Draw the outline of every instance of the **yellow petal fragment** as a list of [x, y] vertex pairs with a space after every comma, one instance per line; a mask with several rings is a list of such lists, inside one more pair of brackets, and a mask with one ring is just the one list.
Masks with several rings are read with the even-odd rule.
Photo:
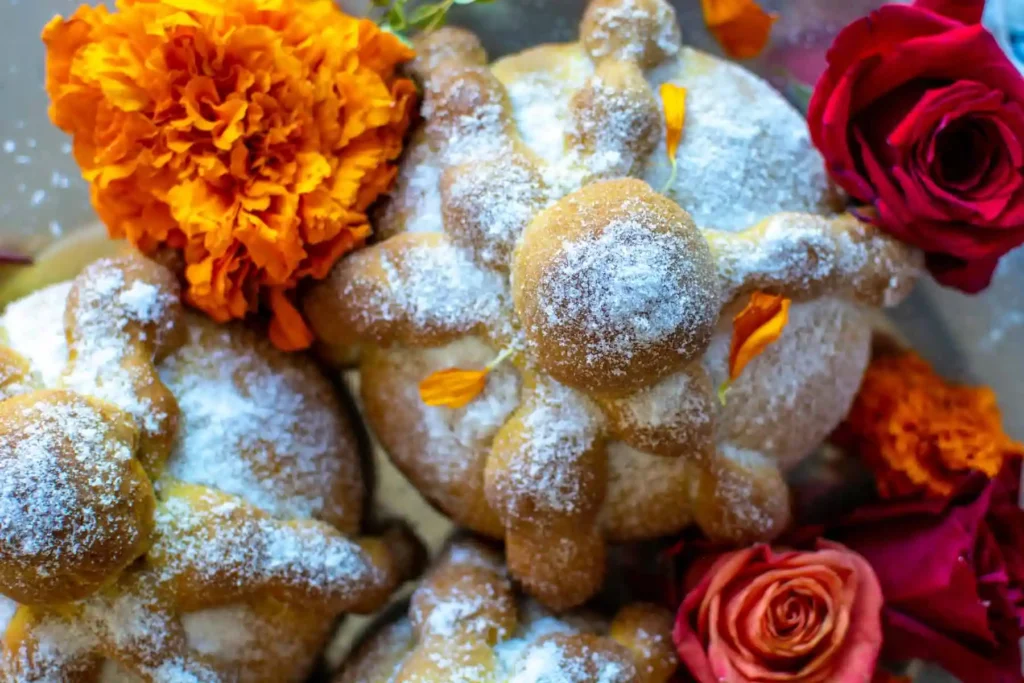
[[685, 122], [687, 89], [671, 83], [665, 83], [660, 86], [666, 129], [666, 138], [667, 154], [672, 163], [676, 163], [677, 152]]
[[486, 379], [490, 370], [463, 370], [456, 368], [450, 368], [433, 373], [420, 383], [419, 390], [421, 399], [426, 405], [438, 407], [461, 408], [467, 405], [483, 392], [486, 386]]
[[733, 334], [729, 357], [729, 381], [735, 381], [749, 363], [779, 338], [788, 322], [788, 315], [791, 301], [787, 298], [762, 292], [754, 292], [745, 308], [733, 320]]

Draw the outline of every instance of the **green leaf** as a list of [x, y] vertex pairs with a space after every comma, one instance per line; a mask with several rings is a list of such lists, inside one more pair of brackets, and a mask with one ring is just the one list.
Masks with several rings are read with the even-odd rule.
[[430, 32], [444, 26], [447, 20], [447, 11], [443, 11], [438, 13], [431, 21], [421, 29], [425, 32]]
[[410, 25], [418, 27], [435, 19], [437, 14], [444, 11], [443, 5], [437, 5], [430, 4], [426, 5], [422, 5], [414, 10], [409, 17], [408, 21]]
[[385, 16], [381, 26], [394, 33], [405, 31], [409, 27], [404, 12], [397, 6], [391, 8]]

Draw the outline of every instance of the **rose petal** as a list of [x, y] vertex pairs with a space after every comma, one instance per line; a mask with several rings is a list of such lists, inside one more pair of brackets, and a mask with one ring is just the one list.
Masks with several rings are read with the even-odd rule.
[[[767, 552], [767, 546], [759, 545], [721, 556], [704, 574], [700, 581], [687, 594], [678, 611], [673, 631], [673, 638], [678, 654], [698, 683], [719, 683], [722, 679], [718, 677], [712, 663], [710, 649], [703, 644], [710, 641], [709, 623], [714, 623], [719, 608], [717, 595], [735, 576], [751, 557], [764, 557]], [[723, 656], [716, 648], [716, 667], [726, 666], [717, 660]]]
[[[811, 569], [804, 567], [782, 568], [767, 571], [759, 575], [739, 592], [730, 598], [723, 617], [724, 623], [719, 627], [727, 632], [734, 647], [749, 661], [756, 661], [762, 658], [782, 658], [790, 655], [772, 650], [763, 642], [760, 626], [768, 602], [776, 590], [791, 590], [794, 585], [805, 585], [818, 594], [818, 599], [825, 603], [830, 612], [834, 606], [833, 597], [842, 591], [841, 581], [825, 567], [816, 566]], [[750, 671], [737, 662], [737, 669], [749, 675]], [[819, 640], [827, 634], [820, 634]]]
[[879, 222], [894, 236], [915, 245], [919, 244], [910, 229], [914, 219], [905, 209], [900, 189], [892, 181], [889, 175], [874, 156], [874, 152], [859, 130], [854, 129], [854, 135], [868, 179], [874, 185], [875, 193], [874, 205], [878, 211]]
[[972, 260], [966, 261], [947, 254], [937, 253], [927, 253], [926, 258], [926, 266], [936, 281], [946, 286], [958, 289], [968, 294], [978, 293], [984, 290], [991, 284], [1000, 256]]
[[900, 15], [887, 18], [886, 22], [899, 21], [912, 22], [920, 27], [933, 26], [922, 31], [923, 37], [913, 38], [894, 46], [879, 66], [865, 73], [859, 80], [853, 94], [854, 109], [850, 116], [856, 116], [858, 103], [863, 107], [914, 79], [931, 79], [945, 83], [976, 78], [980, 69], [984, 69], [985, 82], [991, 89], [1004, 92], [1010, 101], [1024, 102], [1024, 80], [991, 34], [982, 26], [966, 26], [959, 24], [937, 36], [931, 33], [936, 22], [942, 22], [937, 15], [919, 12], [906, 6], [887, 5], [875, 13], [900, 11]]
[[[811, 129], [815, 145], [823, 151], [830, 174], [850, 195], [864, 202], [873, 202], [876, 196], [875, 191], [871, 184], [861, 176], [854, 152], [850, 145], [849, 123], [849, 112], [851, 108], [853, 88], [861, 72], [870, 67], [869, 59], [854, 67], [838, 81], [831, 97], [816, 100], [812, 97], [810, 120], [819, 122], [818, 126], [811, 125]], [[820, 107], [821, 111], [814, 111], [815, 106]]]
[[914, 7], [928, 10], [952, 19], [968, 24], [977, 24], [981, 22], [984, 8], [984, 0], [915, 0]]
[[884, 613], [884, 656], [899, 661], [918, 658], [937, 662], [963, 683], [1020, 683], [1020, 656], [1018, 647], [1002, 648], [995, 654], [990, 653], [980, 654], [918, 620], [890, 607], [886, 607]]
[[[835, 683], [858, 683], [869, 678], [875, 668], [882, 643], [881, 624], [881, 613], [883, 605], [883, 595], [879, 580], [872, 567], [865, 558], [855, 552], [846, 552], [845, 555], [854, 566], [857, 584], [856, 597], [852, 604], [850, 631], [846, 636], [840, 657], [834, 664], [834, 670], [840, 674]], [[823, 540], [818, 543], [821, 547], [847, 550], [843, 546]]]
[[913, 107], [891, 131], [887, 139], [888, 144], [897, 147], [909, 147], [927, 139], [930, 135], [944, 120], [956, 119], [969, 113], [983, 111], [996, 111], [1005, 100], [1005, 96], [981, 83], [969, 80], [956, 82], [946, 87], [926, 89], [917, 100]]

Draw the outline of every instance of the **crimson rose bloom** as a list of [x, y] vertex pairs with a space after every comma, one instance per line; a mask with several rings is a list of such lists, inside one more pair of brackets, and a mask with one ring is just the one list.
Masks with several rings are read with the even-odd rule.
[[692, 571], [693, 584], [680, 606], [673, 636], [681, 659], [698, 683], [863, 683], [871, 679], [881, 645], [880, 618], [882, 599], [879, 584], [869, 564], [861, 557], [838, 544], [819, 540], [815, 551], [775, 551], [764, 544], [721, 555], [706, 572], [707, 563], [696, 563]]
[[1024, 240], [1024, 79], [988, 32], [979, 24], [984, 0], [918, 0], [911, 6], [887, 5], [843, 29], [827, 55], [828, 66], [810, 100], [808, 118], [812, 139], [823, 155], [832, 177], [855, 199], [875, 206], [872, 220], [898, 238], [926, 251], [929, 269], [940, 282], [974, 293], [987, 287], [999, 258]]
[[[864, 507], [825, 533], [860, 554], [871, 564], [880, 581], [885, 601], [883, 612], [884, 658], [896, 660], [919, 658], [937, 662], [964, 683], [1018, 683], [1022, 680], [1019, 641], [1024, 634], [1024, 513], [1018, 504], [1020, 487], [1020, 461], [1016, 461], [990, 482], [980, 475], [971, 480], [958, 497], [944, 501], [881, 502]], [[821, 530], [808, 531], [814, 536]]]

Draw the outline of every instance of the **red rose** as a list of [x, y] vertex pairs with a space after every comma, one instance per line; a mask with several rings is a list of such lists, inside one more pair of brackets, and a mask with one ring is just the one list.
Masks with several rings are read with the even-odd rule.
[[1024, 79], [991, 35], [979, 24], [984, 0], [917, 0], [912, 6], [887, 5], [843, 29], [827, 55], [828, 66], [811, 97], [808, 116], [812, 139], [823, 155], [831, 175], [853, 198], [876, 207], [874, 220], [893, 235], [926, 251], [929, 269], [939, 281], [973, 293], [987, 286], [999, 258], [1024, 240]]
[[881, 584], [885, 605], [883, 611], [884, 658], [898, 660], [918, 658], [937, 662], [965, 683], [1018, 683], [1022, 680], [1019, 641], [1024, 634], [1024, 511], [1019, 507], [1020, 465], [1018, 460], [990, 482], [980, 476], [973, 479], [961, 494], [950, 501], [926, 500], [869, 504], [825, 533], [860, 554], [871, 564]]
[[869, 564], [863, 558], [837, 544], [819, 540], [816, 551], [774, 551], [765, 544], [721, 555], [688, 592], [680, 607], [673, 636], [681, 658], [698, 683], [862, 683], [871, 680], [881, 644], [880, 615], [882, 600], [879, 585]]

